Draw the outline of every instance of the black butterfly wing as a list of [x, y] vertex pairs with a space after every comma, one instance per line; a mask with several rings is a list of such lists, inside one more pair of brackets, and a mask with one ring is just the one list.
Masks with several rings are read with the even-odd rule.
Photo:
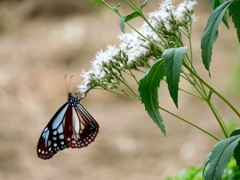
[[99, 126], [97, 122], [88, 112], [80, 103], [70, 106], [69, 107], [66, 114], [66, 119], [70, 119], [73, 121], [66, 121], [65, 124], [65, 128], [64, 130], [67, 147], [68, 146], [72, 148], [80, 148], [88, 146], [90, 143], [94, 141], [99, 131]]
[[45, 128], [42, 133], [38, 142], [37, 149], [37, 153], [39, 158], [45, 159], [49, 159], [50, 158], [60, 150], [62, 150], [66, 148], [68, 148], [68, 146], [65, 141], [64, 133], [64, 129], [66, 118], [66, 113], [69, 107], [69, 103], [67, 102], [57, 111]]
[[88, 146], [92, 142], [94, 141], [99, 131], [99, 126], [97, 122], [79, 102], [78, 98], [73, 96], [70, 92], [68, 102], [63, 105], [55, 114], [50, 121], [43, 131], [40, 137], [37, 147], [37, 153], [39, 158], [46, 159], [50, 158], [59, 151], [69, 147], [74, 148], [80, 148]]

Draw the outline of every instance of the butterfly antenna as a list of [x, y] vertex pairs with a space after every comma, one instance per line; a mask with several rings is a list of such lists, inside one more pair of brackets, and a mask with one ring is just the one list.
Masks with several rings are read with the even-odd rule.
[[73, 75], [72, 75], [69, 80], [68, 87], [68, 92], [70, 87], [70, 86]]
[[66, 78], [67, 78], [67, 74], [65, 74], [64, 78], [65, 76], [65, 84], [66, 92], [68, 93], [67, 81]]
[[65, 85], [67, 93], [69, 93], [70, 83], [71, 85], [71, 80], [73, 76], [74, 75], [70, 76], [68, 84], [67, 83], [67, 74], [65, 74]]

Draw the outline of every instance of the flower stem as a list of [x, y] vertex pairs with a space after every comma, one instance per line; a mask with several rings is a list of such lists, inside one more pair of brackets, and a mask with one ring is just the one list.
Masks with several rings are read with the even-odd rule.
[[137, 97], [139, 100], [140, 98], [137, 94], [131, 87], [126, 80], [123, 75], [120, 76], [122, 77], [118, 79], [133, 93], [135, 97]]
[[186, 123], [194, 127], [199, 130], [215, 139], [215, 140], [219, 141], [219, 139], [210, 133], [198, 126], [183, 118], [173, 113], [162, 107], [160, 107], [158, 108], [173, 116]]
[[230, 102], [217, 91], [213, 88], [206, 82], [193, 71], [189, 67], [185, 66], [198, 80], [208, 88], [211, 92], [215, 94], [221, 99], [222, 99], [222, 101], [226, 103], [239, 118], [240, 118], [240, 113]]
[[219, 125], [220, 125], [221, 128], [226, 138], [228, 138], [228, 133], [226, 129], [225, 128], [225, 124], [222, 120], [214, 107], [214, 106], [209, 98], [207, 101], [206, 99], [206, 101], [210, 108], [217, 120]]

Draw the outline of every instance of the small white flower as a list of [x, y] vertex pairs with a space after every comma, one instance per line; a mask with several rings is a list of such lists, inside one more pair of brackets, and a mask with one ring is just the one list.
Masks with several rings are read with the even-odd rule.
[[136, 41], [136, 37], [133, 32], [129, 33], [124, 33], [120, 35], [119, 34], [119, 38], [121, 42], [121, 45], [120, 43], [119, 47], [122, 51], [127, 52], [128, 50], [132, 48], [133, 41], [134, 42]]
[[198, 17], [196, 17], [193, 13], [191, 16], [192, 21], [195, 21], [193, 22], [197, 21]]
[[149, 18], [148, 20], [155, 29], [159, 29], [159, 30], [163, 28], [167, 30], [167, 31], [171, 31], [172, 29], [171, 21], [172, 23], [173, 21], [172, 17], [173, 19], [174, 6], [172, 4], [173, 1], [171, 0], [165, 0], [161, 5], [160, 3], [160, 8], [157, 10], [148, 14]]
[[197, 2], [196, 0], [185, 0], [185, 1], [178, 5], [178, 6], [174, 14], [174, 16], [176, 20], [178, 23], [182, 23], [186, 21], [186, 20], [188, 21], [193, 20], [192, 18], [190, 19], [189, 20], [188, 13], [192, 11], [193, 11], [194, 6], [198, 3]]
[[137, 62], [139, 58], [146, 55], [147, 54], [149, 50], [145, 47], [148, 47], [149, 45], [149, 41], [146, 40], [137, 33], [133, 31], [130, 33], [126, 33], [119, 36], [121, 42], [120, 46], [119, 46], [122, 51], [127, 54], [128, 58], [128, 64], [130, 65], [133, 63]]
[[164, 0], [160, 5], [160, 10], [166, 11], [170, 11], [174, 9], [174, 8], [173, 4], [174, 0]]
[[106, 50], [101, 50], [98, 52], [97, 53], [91, 64], [91, 68], [86, 72], [87, 71], [83, 71], [81, 75], [84, 79], [81, 85], [79, 85], [78, 89], [81, 93], [85, 94], [89, 89], [93, 88], [94, 84], [93, 82], [97, 80], [98, 81], [102, 82], [104, 85], [105, 78], [107, 78], [111, 71], [116, 73], [117, 71], [113, 69], [112, 68], [110, 65], [111, 61], [113, 64], [114, 62], [117, 63], [114, 57], [118, 55], [119, 51], [119, 49], [114, 46], [108, 45], [110, 46], [107, 46]]
[[186, 0], [186, 6], [189, 11], [193, 11], [194, 6], [198, 4], [197, 0]]
[[114, 46], [108, 45], [105, 51], [101, 50], [98, 52], [97, 53], [93, 61], [92, 62], [92, 68], [96, 77], [102, 79], [105, 77], [106, 73], [104, 71], [105, 66], [109, 64], [109, 63], [113, 58], [115, 56], [119, 53], [119, 49]]
[[78, 91], [83, 94], [85, 94], [88, 90], [92, 88], [90, 84], [91, 83], [91, 79], [93, 75], [93, 72], [91, 68], [90, 70], [86, 72], [84, 69], [81, 74], [81, 75], [84, 79], [82, 83], [78, 86]]
[[145, 22], [139, 29], [139, 32], [144, 36], [154, 42], [159, 42], [161, 41], [159, 37], [156, 32], [154, 32], [152, 28]]

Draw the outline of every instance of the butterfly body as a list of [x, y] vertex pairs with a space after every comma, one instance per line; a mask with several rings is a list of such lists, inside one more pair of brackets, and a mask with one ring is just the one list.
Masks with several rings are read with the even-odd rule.
[[94, 141], [97, 135], [99, 130], [99, 126], [97, 122], [80, 103], [80, 99], [76, 96], [76, 97], [71, 94], [73, 93], [68, 93], [68, 100], [55, 114], [45, 128], [42, 133], [39, 140], [37, 147], [37, 153], [39, 158], [46, 159], [50, 158], [59, 151], [69, 147], [74, 148], [80, 148], [85, 147], [89, 144]]

